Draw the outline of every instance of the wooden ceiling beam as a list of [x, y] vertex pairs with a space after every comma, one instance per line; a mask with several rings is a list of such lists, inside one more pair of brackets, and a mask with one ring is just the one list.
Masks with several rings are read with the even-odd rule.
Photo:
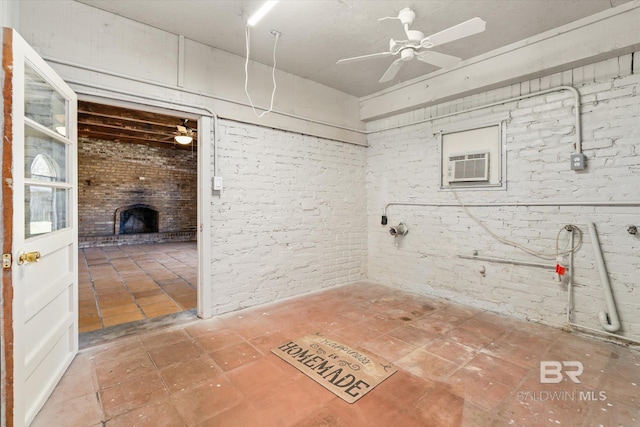
[[118, 143], [124, 143], [144, 145], [152, 147], [163, 148], [186, 150], [190, 150], [197, 151], [197, 146], [193, 143], [186, 145], [178, 144], [172, 140], [168, 141], [155, 139], [135, 137], [125, 135], [117, 136], [111, 133], [107, 133], [96, 131], [82, 131], [78, 130], [78, 137], [82, 139], [86, 139], [102, 141], [108, 141]]
[[197, 121], [189, 121], [186, 126], [193, 130], [193, 142], [185, 146], [175, 143], [174, 137], [178, 132], [176, 126], [182, 124], [183, 119], [179, 117], [95, 103], [83, 101], [78, 101], [78, 137], [111, 141], [122, 143], [132, 143], [168, 147], [179, 149], [193, 149], [197, 144]]

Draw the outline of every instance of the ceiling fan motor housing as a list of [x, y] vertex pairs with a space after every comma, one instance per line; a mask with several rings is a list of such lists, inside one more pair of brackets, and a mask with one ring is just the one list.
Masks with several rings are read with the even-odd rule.
[[403, 25], [410, 26], [414, 21], [415, 17], [415, 13], [412, 9], [408, 8], [403, 8], [398, 14], [398, 18], [401, 22]]
[[410, 60], [414, 57], [415, 53], [415, 52], [414, 48], [404, 48], [400, 53], [401, 59], [405, 61], [409, 61]]

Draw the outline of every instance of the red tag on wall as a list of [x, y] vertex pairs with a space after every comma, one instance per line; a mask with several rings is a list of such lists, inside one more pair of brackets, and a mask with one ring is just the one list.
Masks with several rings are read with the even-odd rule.
[[565, 274], [566, 270], [566, 268], [559, 264], [556, 264], [556, 268], [555, 270], [558, 275], [562, 276]]

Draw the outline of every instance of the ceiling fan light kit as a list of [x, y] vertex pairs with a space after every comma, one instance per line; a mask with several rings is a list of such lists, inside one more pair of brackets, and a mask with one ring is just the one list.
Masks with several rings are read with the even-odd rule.
[[174, 137], [174, 138], [177, 143], [184, 145], [190, 144], [191, 143], [193, 139], [191, 136], [183, 135], [178, 135]]
[[194, 133], [192, 129], [186, 126], [188, 119], [182, 119], [182, 125], [175, 125], [178, 132], [174, 137], [175, 142], [179, 144], [184, 145], [190, 144], [193, 140], [193, 133]]
[[393, 79], [405, 63], [411, 60], [415, 57], [420, 61], [433, 65], [439, 68], [450, 68], [455, 66], [460, 62], [461, 58], [433, 51], [431, 48], [485, 31], [486, 22], [480, 18], [476, 17], [444, 30], [426, 37], [422, 31], [409, 29], [415, 19], [415, 12], [409, 8], [403, 8], [396, 17], [387, 17], [377, 20], [381, 22], [388, 20], [400, 20], [407, 40], [400, 40], [390, 39], [388, 51], [337, 60], [338, 64], [350, 62], [355, 62], [374, 58], [401, 55], [387, 69], [379, 81], [381, 83], [389, 81]]

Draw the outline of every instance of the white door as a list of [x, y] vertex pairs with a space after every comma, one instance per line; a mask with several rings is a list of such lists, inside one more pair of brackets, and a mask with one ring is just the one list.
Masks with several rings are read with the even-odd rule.
[[5, 337], [5, 354], [9, 359], [13, 345], [12, 360], [5, 360], [9, 380], [6, 392], [7, 417], [12, 419], [14, 427], [29, 425], [73, 359], [78, 350], [78, 319], [77, 296], [78, 281], [77, 212], [77, 129], [77, 99], [75, 94], [13, 29], [3, 29], [3, 68], [5, 79], [4, 101], [5, 105], [4, 142], [2, 161], [3, 233], [3, 288], [4, 293], [3, 312], [6, 332], [12, 332], [12, 337]]

